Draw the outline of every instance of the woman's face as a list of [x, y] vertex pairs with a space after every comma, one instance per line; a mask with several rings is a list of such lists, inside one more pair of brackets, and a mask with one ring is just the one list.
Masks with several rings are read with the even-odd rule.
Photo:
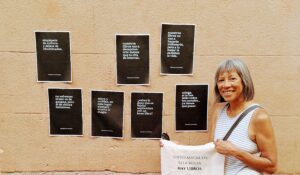
[[229, 72], [224, 72], [219, 75], [217, 84], [218, 88], [220, 94], [226, 102], [243, 101], [243, 86], [241, 77], [240, 77], [236, 71], [237, 70], [233, 70]]

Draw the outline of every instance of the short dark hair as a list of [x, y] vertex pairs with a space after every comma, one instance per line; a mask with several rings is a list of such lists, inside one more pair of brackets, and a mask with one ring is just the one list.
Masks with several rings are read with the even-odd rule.
[[215, 74], [215, 85], [214, 89], [216, 100], [216, 102], [224, 102], [224, 100], [222, 96], [220, 95], [217, 84], [219, 76], [223, 73], [226, 72], [236, 71], [242, 80], [243, 88], [243, 96], [245, 101], [249, 101], [253, 99], [255, 94], [253, 82], [251, 77], [250, 72], [246, 64], [241, 60], [237, 58], [233, 58], [235, 59], [228, 59], [220, 63]]

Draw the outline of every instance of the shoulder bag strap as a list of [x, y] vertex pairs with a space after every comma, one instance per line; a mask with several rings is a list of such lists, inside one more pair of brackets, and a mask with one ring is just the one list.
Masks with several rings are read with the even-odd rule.
[[225, 141], [227, 140], [233, 131], [243, 118], [250, 112], [255, 109], [261, 107], [258, 105], [254, 105], [250, 107], [243, 112], [235, 122], [229, 130], [223, 139]]

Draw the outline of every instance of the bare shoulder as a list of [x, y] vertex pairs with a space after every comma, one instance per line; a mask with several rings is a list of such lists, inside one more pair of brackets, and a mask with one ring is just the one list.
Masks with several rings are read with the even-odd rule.
[[214, 103], [212, 106], [212, 113], [210, 125], [211, 130], [210, 135], [210, 137], [209, 137], [212, 142], [213, 140], [215, 127], [216, 125], [216, 121], [221, 111], [227, 103]]
[[266, 131], [272, 128], [272, 126], [271, 121], [269, 115], [265, 109], [261, 108], [260, 108], [256, 110], [253, 115], [252, 122], [253, 125], [256, 131], [260, 132], [262, 131]]
[[267, 112], [264, 108], [258, 108], [253, 114], [253, 120], [255, 123], [259, 122], [257, 123], [269, 121], [270, 117], [269, 119], [269, 114]]
[[218, 115], [219, 115], [221, 111], [225, 106], [227, 103], [215, 103], [214, 105], [213, 103], [212, 109], [213, 113], [212, 114], [213, 119], [216, 119]]
[[215, 103], [213, 106], [214, 113], [218, 113], [224, 108], [227, 103], [225, 102], [223, 103]]

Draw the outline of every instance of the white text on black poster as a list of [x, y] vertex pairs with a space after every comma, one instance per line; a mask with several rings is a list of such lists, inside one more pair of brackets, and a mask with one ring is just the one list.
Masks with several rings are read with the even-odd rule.
[[131, 129], [132, 137], [135, 138], [157, 138], [157, 139], [161, 137], [162, 127], [162, 117], [163, 97], [163, 93], [140, 93], [136, 92], [131, 94]]
[[50, 135], [82, 135], [82, 96], [81, 89], [60, 89], [48, 88], [49, 104], [50, 127]]
[[132, 84], [139, 85], [149, 85], [149, 35], [116, 35], [116, 46], [117, 68], [117, 84], [120, 85]]
[[108, 91], [92, 91], [91, 96], [92, 94], [91, 100], [92, 98], [92, 136], [113, 137], [119, 138], [123, 137], [123, 117], [124, 97], [124, 93], [122, 92]]
[[161, 74], [193, 74], [193, 65], [194, 45], [194, 41], [195, 25], [182, 25], [162, 24], [161, 39]]
[[69, 32], [35, 32], [36, 42], [37, 66], [38, 81], [41, 82], [56, 81], [67, 82], [71, 82], [71, 72], [70, 49], [70, 39]]
[[208, 85], [176, 85], [176, 130], [179, 131], [206, 131], [207, 129], [207, 117], [208, 89]]

